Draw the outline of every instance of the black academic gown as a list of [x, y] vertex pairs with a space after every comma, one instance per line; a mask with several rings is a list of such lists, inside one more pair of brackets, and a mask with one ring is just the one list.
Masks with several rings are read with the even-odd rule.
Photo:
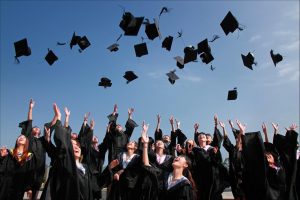
[[118, 159], [120, 164], [112, 170], [112, 176], [114, 175], [113, 174], [120, 170], [124, 170], [122, 174], [120, 175], [119, 180], [120, 181], [113, 180], [111, 186], [108, 196], [108, 199], [117, 200], [121, 199], [122, 200], [137, 199], [140, 192], [136, 190], [137, 186], [136, 184], [138, 181], [141, 169], [141, 159], [140, 157], [137, 153], [128, 164], [126, 168], [123, 165], [123, 159], [122, 157], [123, 153], [119, 153], [117, 160]]
[[294, 131], [287, 131], [285, 136], [279, 134], [275, 134], [273, 139], [273, 143], [276, 148], [277, 149], [281, 159], [283, 167], [284, 167], [286, 175], [286, 193], [285, 198], [291, 200], [299, 199], [299, 197], [297, 197], [296, 182], [297, 164], [296, 156], [297, 148], [297, 143], [298, 133]]
[[196, 199], [191, 186], [189, 182], [190, 181], [184, 180], [167, 190], [166, 191], [166, 199], [177, 200], [192, 200]]
[[300, 157], [297, 161], [297, 169], [296, 184], [296, 192], [297, 190], [298, 200], [300, 197]]
[[0, 157], [0, 199], [3, 200], [22, 200], [25, 192], [29, 187], [31, 183], [32, 183], [30, 178], [29, 178], [35, 168], [36, 159], [35, 158], [34, 154], [32, 154], [27, 158], [26, 162], [22, 165], [16, 161], [12, 154], [12, 150], [9, 150], [8, 155], [4, 157]]
[[35, 163], [36, 168], [30, 176], [31, 181], [30, 188], [34, 194], [32, 194], [34, 197], [39, 190], [43, 181], [45, 173], [45, 172], [46, 151], [43, 145], [44, 141], [44, 137], [40, 137], [38, 138], [33, 136], [31, 132], [32, 132], [32, 120], [28, 120], [20, 123], [19, 122], [19, 127], [22, 128], [21, 134], [25, 135], [29, 140], [29, 151], [32, 152], [37, 152], [36, 156], [35, 154], [36, 160], [36, 165]]
[[54, 138], [56, 149], [56, 157], [52, 167], [52, 172], [50, 184], [50, 191], [48, 194], [51, 196], [46, 196], [46, 199], [59, 200], [64, 200], [68, 199], [77, 200], [92, 200], [93, 198], [92, 194], [91, 179], [91, 175], [89, 171], [85, 165], [84, 168], [86, 169], [84, 174], [77, 167], [75, 161], [73, 149], [71, 142], [71, 131], [70, 127], [66, 128], [62, 126], [60, 121], [58, 121], [55, 127]]

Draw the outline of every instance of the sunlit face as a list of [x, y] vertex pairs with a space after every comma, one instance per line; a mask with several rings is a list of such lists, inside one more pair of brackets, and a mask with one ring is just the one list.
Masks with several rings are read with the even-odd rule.
[[179, 156], [174, 159], [172, 164], [173, 168], [187, 168], [188, 166], [187, 162], [185, 158], [186, 157], [180, 156]]
[[25, 145], [27, 140], [27, 139], [24, 135], [20, 135], [17, 139], [17, 145]]
[[32, 130], [32, 135], [35, 137], [39, 137], [41, 132], [39, 127], [33, 127]]
[[269, 164], [275, 164], [274, 158], [272, 154], [270, 153], [265, 153], [265, 155]]
[[93, 136], [92, 141], [93, 144], [97, 144], [99, 142], [97, 137], [95, 136]]
[[75, 159], [80, 159], [81, 155], [81, 148], [79, 142], [73, 139], [71, 141], [73, 148], [74, 155]]
[[206, 135], [206, 141], [208, 145], [211, 144], [212, 140], [212, 137], [210, 135]]
[[207, 140], [206, 135], [202, 134], [201, 134], [198, 136], [198, 140], [199, 144], [205, 144]]
[[75, 140], [79, 137], [78, 136], [76, 133], [71, 133], [71, 139]]
[[127, 150], [136, 150], [137, 149], [137, 145], [136, 142], [132, 141], [131, 141], [127, 143]]
[[121, 125], [119, 124], [117, 124], [116, 129], [118, 132], [122, 132], [123, 129]]
[[194, 141], [189, 139], [189, 140], [186, 141], [186, 147], [188, 151], [189, 154], [191, 152], [193, 147], [194, 147]]
[[162, 148], [160, 149], [165, 149], [165, 147], [163, 141], [159, 140], [157, 140], [155, 144], [155, 145], [157, 149]]
[[168, 143], [171, 142], [170, 136], [166, 135], [163, 136], [163, 141], [164, 143]]

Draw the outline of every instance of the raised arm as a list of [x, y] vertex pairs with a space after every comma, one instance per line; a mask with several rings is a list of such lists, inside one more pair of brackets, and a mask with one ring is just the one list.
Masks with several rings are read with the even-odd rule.
[[64, 108], [65, 114], [65, 120], [64, 127], [67, 128], [69, 127], [69, 121], [70, 113], [70, 109], [69, 111], [67, 107]]
[[199, 127], [199, 123], [195, 123], [194, 126], [194, 141], [195, 141], [197, 145], [199, 145], [198, 138], [199, 134], [198, 131]]
[[225, 124], [223, 122], [219, 121], [219, 123], [223, 131], [223, 135], [225, 137], [223, 138], [228, 137], [228, 135], [225, 128]]
[[274, 130], [274, 135], [278, 134], [279, 132], [279, 125], [274, 123], [272, 123], [272, 126]]
[[233, 152], [234, 148], [234, 147], [231, 142], [228, 136], [227, 132], [225, 128], [225, 124], [223, 122], [219, 121], [219, 125], [220, 125], [223, 131], [223, 138], [224, 136], [223, 146], [227, 151], [230, 155]]
[[265, 142], [269, 143], [267, 142], [269, 142], [267, 132], [267, 127], [265, 123], [263, 121], [262, 128], [264, 134], [265, 140]]
[[160, 126], [160, 120], [161, 118], [159, 114], [157, 114], [157, 121], [156, 132], [159, 132]]
[[144, 120], [142, 126], [141, 139], [141, 140], [143, 144], [143, 162], [145, 166], [150, 166], [149, 162], [148, 153], [148, 148], [149, 138], [147, 132], [148, 132], [149, 124], [145, 124]]
[[36, 103], [32, 100], [34, 99], [30, 99], [29, 106], [29, 108], [27, 120], [32, 120], [32, 114], [33, 108], [35, 104]]
[[241, 151], [243, 149], [242, 142], [242, 135], [245, 135], [246, 125], [242, 124], [239, 120], [236, 120], [236, 122], [238, 126], [240, 131], [239, 132], [236, 143], [236, 147], [239, 148], [237, 149]]
[[174, 132], [175, 132], [174, 123], [174, 118], [172, 115], [169, 120], [171, 125], [171, 131]]
[[160, 140], [164, 139], [163, 138], [162, 132], [160, 128], [160, 120], [161, 122], [160, 118], [161, 118], [159, 114], [157, 116], [157, 124], [156, 129], [154, 135], [154, 139], [155, 141]]

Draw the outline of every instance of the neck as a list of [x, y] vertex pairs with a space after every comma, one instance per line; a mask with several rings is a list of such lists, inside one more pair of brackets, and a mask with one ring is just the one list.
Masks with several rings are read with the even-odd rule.
[[198, 144], [200, 145], [199, 146], [202, 148], [204, 148], [206, 146], [206, 142], [202, 142]]
[[157, 148], [159, 149], [155, 152], [160, 156], [164, 155], [163, 149], [159, 148]]
[[127, 151], [127, 156], [129, 156], [129, 157], [133, 155], [134, 153], [134, 151], [130, 150]]
[[184, 175], [182, 174], [183, 170], [182, 168], [174, 168], [173, 171], [173, 179], [176, 179], [174, 180], [179, 179]]

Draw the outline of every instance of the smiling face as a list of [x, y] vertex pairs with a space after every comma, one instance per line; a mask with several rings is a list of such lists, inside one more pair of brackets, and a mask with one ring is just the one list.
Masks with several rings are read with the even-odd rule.
[[165, 147], [163, 141], [159, 140], [157, 140], [155, 144], [155, 147], [158, 149], [165, 149]]
[[17, 143], [18, 147], [20, 145], [25, 145], [27, 140], [27, 139], [24, 135], [20, 135], [17, 139]]
[[172, 165], [174, 169], [175, 168], [182, 168], [184, 169], [188, 167], [188, 164], [186, 158], [183, 156], [177, 156], [173, 161]]
[[200, 146], [202, 147], [206, 145], [206, 143], [207, 139], [205, 134], [200, 134], [198, 137], [198, 141]]
[[163, 137], [163, 141], [164, 143], [168, 143], [171, 142], [171, 139], [169, 135], [164, 135]]
[[93, 136], [92, 141], [93, 144], [98, 144], [98, 142], [99, 142], [97, 137], [95, 136]]
[[273, 164], [271, 165], [275, 164], [274, 158], [272, 154], [270, 153], [265, 153], [265, 155], [269, 164]]
[[75, 160], [79, 160], [81, 157], [81, 150], [80, 143], [76, 140], [72, 139], [71, 141], [73, 148], [73, 149]]
[[137, 148], [137, 143], [135, 141], [131, 141], [127, 143], [127, 150], [131, 150], [135, 151]]
[[118, 132], [122, 132], [123, 128], [120, 124], [117, 124], [116, 129]]
[[41, 132], [39, 127], [36, 127], [36, 126], [32, 128], [32, 132], [31, 132], [34, 137], [39, 137]]

